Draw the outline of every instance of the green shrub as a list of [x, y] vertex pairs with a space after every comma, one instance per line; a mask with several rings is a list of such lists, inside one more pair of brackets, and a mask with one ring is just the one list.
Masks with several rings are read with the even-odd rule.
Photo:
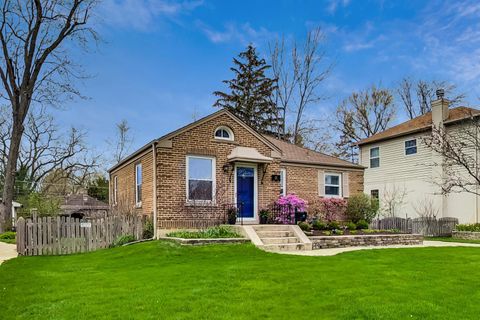
[[361, 220], [357, 222], [357, 229], [360, 230], [368, 229], [369, 227], [369, 226], [368, 222], [364, 220]]
[[220, 226], [208, 228], [204, 230], [194, 231], [181, 230], [168, 233], [166, 237], [172, 237], [188, 239], [197, 239], [220, 238], [242, 238], [243, 236], [239, 234], [232, 228], [228, 226]]
[[310, 231], [311, 229], [311, 225], [306, 222], [299, 222], [298, 225], [299, 226], [301, 230], [306, 231]]
[[330, 230], [339, 229], [340, 227], [339, 223], [335, 221], [333, 221], [329, 223], [328, 226], [328, 227]]
[[333, 233], [330, 231], [325, 231], [324, 233], [325, 235], [329, 236]]
[[362, 220], [369, 222], [374, 218], [377, 213], [378, 209], [378, 201], [363, 193], [359, 193], [351, 196], [348, 200], [347, 205], [346, 211], [346, 215], [352, 222], [356, 223]]
[[352, 235], [354, 235], [358, 234], [358, 231], [356, 230], [351, 230], [350, 233]]
[[328, 228], [327, 229], [327, 224], [326, 224], [323, 222], [319, 220], [317, 220], [312, 223], [312, 228], [315, 230], [327, 230]]
[[149, 239], [153, 237], [154, 235], [154, 227], [153, 220], [149, 218], [145, 221], [144, 228], [142, 235], [142, 238], [145, 239]]
[[132, 242], [136, 240], [134, 236], [132, 235], [125, 235], [118, 237], [115, 241], [111, 246], [112, 247], [116, 247], [121, 246], [128, 243]]
[[16, 236], [16, 233], [11, 231], [7, 231], [7, 232], [0, 234], [0, 239], [5, 240], [14, 240]]
[[455, 230], [460, 231], [461, 231], [480, 232], [480, 223], [477, 223], [473, 224], [460, 224], [456, 225]]
[[356, 224], [352, 222], [349, 222], [345, 224], [346, 229], [351, 230], [356, 230], [357, 226]]
[[345, 233], [341, 230], [336, 229], [335, 231], [334, 229], [334, 234], [337, 235], [342, 235]]

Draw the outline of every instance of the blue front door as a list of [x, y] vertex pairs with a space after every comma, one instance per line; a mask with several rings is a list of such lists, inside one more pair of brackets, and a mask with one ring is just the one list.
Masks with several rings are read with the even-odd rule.
[[237, 202], [239, 205], [239, 217], [248, 218], [254, 218], [255, 203], [254, 194], [255, 173], [255, 169], [250, 167], [242, 167], [238, 166], [236, 174], [237, 192]]

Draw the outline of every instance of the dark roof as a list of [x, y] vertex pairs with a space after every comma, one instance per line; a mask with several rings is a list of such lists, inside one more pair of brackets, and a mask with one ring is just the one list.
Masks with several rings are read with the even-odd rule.
[[347, 161], [322, 153], [311, 150], [307, 148], [298, 146], [288, 142], [275, 138], [271, 136], [264, 136], [268, 139], [279, 148], [282, 152], [281, 161], [284, 162], [315, 165], [332, 166], [354, 168], [363, 169], [364, 167], [354, 163]]
[[[432, 123], [432, 116], [431, 111], [427, 113], [388, 129], [358, 142], [357, 145], [362, 145], [380, 141], [405, 135], [431, 129]], [[480, 115], [480, 110], [467, 107], [458, 107], [449, 110], [449, 117], [443, 122], [447, 123], [455, 122], [476, 115]]]
[[65, 202], [61, 205], [61, 209], [67, 210], [90, 209], [108, 209], [109, 205], [90, 196], [85, 194], [73, 194], [65, 198]]

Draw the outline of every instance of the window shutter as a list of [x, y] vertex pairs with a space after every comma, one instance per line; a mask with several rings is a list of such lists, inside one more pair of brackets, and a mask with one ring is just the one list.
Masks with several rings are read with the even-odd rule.
[[342, 175], [342, 187], [343, 197], [349, 198], [349, 173], [345, 172]]
[[324, 196], [325, 194], [325, 181], [324, 172], [323, 170], [319, 170], [318, 173], [318, 188], [319, 196]]

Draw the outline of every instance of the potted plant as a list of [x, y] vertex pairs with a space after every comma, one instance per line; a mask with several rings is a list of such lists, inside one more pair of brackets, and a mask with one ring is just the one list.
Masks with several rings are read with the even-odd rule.
[[261, 211], [260, 209], [259, 216], [260, 220], [260, 224], [267, 224], [268, 220], [270, 216], [270, 213], [268, 209], [262, 209]]
[[228, 224], [233, 225], [236, 223], [237, 215], [237, 208], [233, 207], [227, 210], [227, 220]]

